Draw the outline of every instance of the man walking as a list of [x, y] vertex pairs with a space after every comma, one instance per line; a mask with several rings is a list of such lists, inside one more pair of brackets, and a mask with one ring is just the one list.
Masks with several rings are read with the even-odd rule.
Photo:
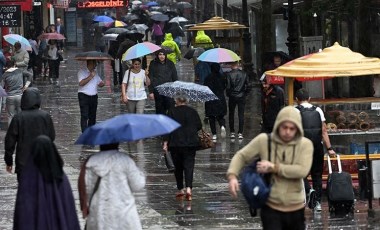
[[14, 49], [15, 49], [13, 56], [10, 58], [15, 62], [15, 66], [21, 69], [26, 70], [27, 70], [29, 62], [30, 59], [29, 54], [26, 50], [21, 47], [21, 43], [20, 42], [16, 42], [14, 45]]
[[226, 74], [227, 78], [226, 94], [229, 98], [228, 103], [229, 117], [230, 137], [235, 139], [234, 117], [236, 105], [238, 108], [238, 122], [239, 120], [238, 137], [239, 139], [243, 139], [244, 115], [246, 95], [250, 90], [251, 86], [247, 74], [238, 68], [238, 62], [234, 62], [231, 67], [232, 70]]
[[312, 141], [314, 147], [313, 158], [312, 166], [310, 172], [312, 179], [313, 188], [312, 190], [306, 177], [305, 180], [305, 189], [308, 196], [308, 207], [312, 209], [316, 212], [321, 212], [322, 210], [321, 206], [322, 184], [322, 178], [324, 159], [324, 154], [322, 140], [326, 147], [330, 156], [335, 157], [335, 152], [332, 147], [330, 141], [327, 131], [325, 120], [326, 120], [323, 112], [320, 108], [309, 103], [310, 98], [308, 91], [302, 88], [297, 91], [295, 95], [298, 106], [296, 107], [300, 112], [302, 118], [302, 122], [304, 130], [305, 136]]
[[263, 79], [260, 79], [262, 84], [261, 102], [262, 114], [262, 123], [261, 132], [271, 133], [273, 129], [274, 124], [276, 117], [279, 112], [284, 106], [284, 92], [282, 88], [278, 86], [268, 83], [267, 79], [264, 75]]
[[159, 85], [163, 84], [167, 82], [173, 82], [178, 80], [177, 72], [174, 64], [172, 61], [168, 60], [166, 55], [165, 50], [162, 49], [156, 52], [157, 55], [155, 59], [150, 62], [149, 69], [149, 76], [151, 83], [148, 88], [149, 90], [149, 97], [152, 101], [154, 98], [155, 102], [156, 114], [167, 114], [168, 110], [174, 105], [174, 99], [159, 94], [155, 87]]
[[55, 138], [55, 131], [52, 119], [49, 113], [40, 109], [41, 101], [40, 91], [36, 88], [30, 87], [24, 91], [21, 100], [21, 107], [22, 111], [14, 116], [10, 124], [6, 134], [4, 144], [5, 152], [4, 159], [7, 166], [6, 168], [7, 172], [11, 173], [13, 168], [13, 153], [16, 148], [16, 167], [15, 172], [17, 175], [18, 180], [20, 175], [20, 174], [29, 157], [31, 149], [31, 146], [35, 138], [41, 135], [47, 135], [53, 142]]
[[291, 106], [287, 106], [280, 111], [276, 119], [271, 137], [271, 150], [270, 157], [271, 161], [268, 161], [269, 157], [268, 148], [268, 135], [263, 133], [255, 137], [251, 142], [236, 153], [232, 159], [227, 173], [227, 177], [229, 182], [229, 191], [233, 197], [237, 197], [237, 193], [239, 186], [237, 178], [242, 168], [251, 163], [258, 158], [262, 159], [257, 164], [257, 169], [258, 173], [270, 174], [271, 191], [265, 206], [261, 210], [261, 219], [264, 230], [281, 229], [305, 230], [304, 203], [305, 197], [303, 189], [303, 179], [309, 172], [312, 162], [313, 145], [307, 138], [303, 137], [303, 132], [301, 118], [300, 114]]
[[81, 128], [82, 134], [86, 128], [95, 124], [96, 122], [96, 116], [98, 101], [97, 89], [104, 86], [104, 83], [98, 74], [97, 74], [96, 70], [97, 60], [87, 60], [87, 67], [81, 69], [78, 73], [78, 79], [79, 83], [78, 96], [79, 103], [81, 116]]

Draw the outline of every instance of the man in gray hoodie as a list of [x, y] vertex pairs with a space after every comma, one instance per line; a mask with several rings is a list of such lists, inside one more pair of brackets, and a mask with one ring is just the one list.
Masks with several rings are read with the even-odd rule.
[[14, 45], [14, 49], [15, 49], [14, 53], [11, 59], [15, 62], [15, 66], [24, 70], [25, 70], [28, 68], [28, 64], [30, 59], [29, 54], [26, 50], [21, 47], [21, 43], [20, 42], [16, 42]]

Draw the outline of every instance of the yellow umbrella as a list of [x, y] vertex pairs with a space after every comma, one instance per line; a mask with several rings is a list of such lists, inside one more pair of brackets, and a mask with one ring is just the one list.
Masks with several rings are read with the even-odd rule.
[[264, 73], [268, 76], [277, 76], [288, 77], [290, 80], [288, 86], [288, 92], [289, 104], [293, 104], [293, 84], [294, 78], [302, 78], [306, 79], [311, 78], [319, 79], [322, 77], [337, 77], [360, 76], [365, 75], [380, 74], [380, 58], [374, 58], [366, 57], [359, 53], [352, 51], [348, 48], [340, 46], [336, 41], [333, 46], [323, 49], [323, 51], [302, 57], [289, 62], [281, 66], [274, 70], [267, 71]]
[[190, 30], [196, 30], [194, 31], [203, 30], [223, 30], [238, 29], [242, 29], [247, 28], [246, 26], [239, 24], [236, 22], [231, 22], [228, 20], [224, 19], [221, 17], [212, 17], [212, 18], [202, 23], [196, 24], [196, 25], [189, 28], [187, 29]]
[[106, 22], [106, 27], [124, 27], [128, 25], [122, 21], [116, 20], [115, 21], [107, 23]]

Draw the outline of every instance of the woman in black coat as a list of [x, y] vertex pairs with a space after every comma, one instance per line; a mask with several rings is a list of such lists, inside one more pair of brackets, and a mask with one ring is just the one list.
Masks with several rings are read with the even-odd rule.
[[[183, 95], [180, 95], [175, 98], [176, 105], [168, 111], [168, 116], [172, 118], [182, 125], [169, 135], [165, 137], [163, 147], [165, 151], [169, 150], [171, 152], [175, 168], [174, 172], [177, 184], [178, 191], [175, 198], [183, 199], [185, 196], [187, 200], [192, 200], [192, 189], [193, 175], [196, 151], [200, 144], [198, 136], [198, 131], [202, 129], [202, 125], [200, 117], [196, 110], [186, 105], [187, 103], [187, 97]], [[183, 184], [183, 178], [185, 174], [185, 188]]]
[[209, 87], [214, 94], [220, 99], [218, 100], [209, 101], [205, 103], [205, 114], [209, 119], [210, 128], [213, 135], [213, 140], [217, 140], [216, 129], [216, 122], [217, 120], [221, 130], [221, 135], [223, 139], [226, 134], [225, 125], [225, 121], [224, 117], [227, 112], [227, 108], [225, 96], [224, 92], [226, 87], [226, 83], [225, 78], [220, 72], [220, 66], [217, 62], [210, 65], [211, 70], [211, 74], [204, 80], [204, 85]]

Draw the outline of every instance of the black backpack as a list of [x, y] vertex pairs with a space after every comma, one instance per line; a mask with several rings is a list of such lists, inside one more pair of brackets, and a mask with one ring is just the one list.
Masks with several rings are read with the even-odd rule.
[[300, 105], [296, 107], [300, 111], [302, 119], [302, 123], [304, 131], [304, 136], [312, 141], [314, 146], [320, 145], [322, 140], [322, 123], [321, 118], [316, 106], [313, 106], [309, 108], [306, 108]]

